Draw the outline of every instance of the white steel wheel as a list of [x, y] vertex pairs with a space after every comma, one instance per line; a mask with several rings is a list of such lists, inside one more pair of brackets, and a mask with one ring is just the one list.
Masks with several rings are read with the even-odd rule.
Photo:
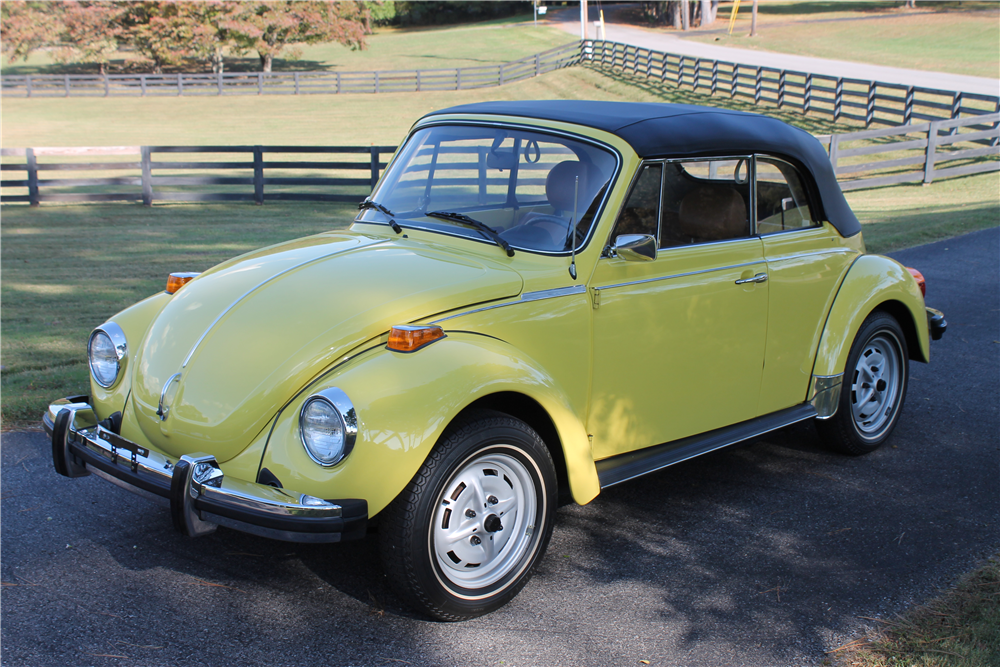
[[460, 418], [446, 430], [416, 475], [391, 504], [380, 513], [379, 534], [383, 564], [387, 578], [408, 605], [437, 619], [452, 621], [476, 617], [502, 607], [524, 587], [545, 550], [552, 532], [557, 494], [557, 480], [551, 456], [542, 439], [526, 423], [499, 412], [478, 409]]
[[495, 452], [471, 457], [445, 485], [438, 499], [436, 516], [430, 527], [430, 547], [434, 553], [437, 570], [450, 584], [471, 591], [486, 589], [509, 573], [520, 563], [525, 552], [531, 545], [535, 527], [534, 522], [538, 501], [532, 474], [520, 460], [506, 453]]
[[897, 423], [905, 398], [908, 376], [908, 350], [905, 336], [898, 321], [886, 311], [874, 311], [862, 324], [849, 352], [837, 411], [830, 419], [816, 421], [819, 432], [830, 447], [847, 454], [860, 455], [874, 451], [889, 437]]

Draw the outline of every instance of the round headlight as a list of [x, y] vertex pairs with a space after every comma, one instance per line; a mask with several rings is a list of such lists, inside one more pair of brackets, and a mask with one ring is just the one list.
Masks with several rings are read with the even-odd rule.
[[344, 458], [346, 440], [344, 422], [338, 410], [324, 398], [314, 396], [305, 403], [300, 415], [300, 429], [303, 443], [311, 459], [324, 466], [332, 466]]
[[119, 326], [109, 323], [92, 332], [88, 346], [88, 353], [90, 369], [95, 380], [101, 387], [108, 388], [112, 386], [117, 382], [127, 350], [124, 333]]

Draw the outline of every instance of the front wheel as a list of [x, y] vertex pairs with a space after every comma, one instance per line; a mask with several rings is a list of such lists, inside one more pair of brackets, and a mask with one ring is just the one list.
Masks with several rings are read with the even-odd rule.
[[554, 466], [545, 444], [529, 426], [509, 416], [493, 411], [476, 411], [448, 430], [409, 485], [383, 512], [379, 530], [383, 563], [387, 576], [411, 606], [441, 620], [461, 620], [479, 616], [503, 606], [522, 589], [545, 550], [552, 531], [557, 490]]
[[852, 455], [861, 455], [874, 451], [888, 438], [895, 426], [904, 403], [908, 378], [908, 353], [905, 336], [897, 320], [887, 312], [875, 311], [864, 321], [849, 352], [838, 409], [830, 419], [817, 422], [821, 437], [834, 449]]

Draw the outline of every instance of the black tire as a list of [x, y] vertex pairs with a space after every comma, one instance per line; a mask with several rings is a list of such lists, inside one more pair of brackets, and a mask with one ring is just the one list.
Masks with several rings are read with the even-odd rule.
[[416, 610], [443, 621], [459, 621], [486, 614], [506, 604], [524, 587], [545, 550], [552, 532], [557, 501], [557, 481], [552, 458], [543, 441], [527, 424], [502, 413], [483, 410], [469, 413], [448, 428], [411, 482], [380, 515], [379, 537], [382, 560], [387, 577], [400, 596]]
[[837, 451], [856, 456], [872, 452], [888, 439], [898, 421], [905, 399], [908, 381], [908, 350], [905, 335], [897, 320], [885, 311], [874, 311], [863, 323], [852, 345], [847, 361], [837, 410], [832, 418], [817, 421], [818, 430], [828, 446]]

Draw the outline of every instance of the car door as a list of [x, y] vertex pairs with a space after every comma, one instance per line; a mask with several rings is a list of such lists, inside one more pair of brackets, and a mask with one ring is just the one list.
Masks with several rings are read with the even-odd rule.
[[761, 240], [751, 234], [749, 158], [700, 160], [647, 162], [640, 168], [608, 244], [627, 234], [647, 234], [656, 238], [657, 256], [651, 261], [630, 261], [623, 252], [606, 251], [596, 266], [590, 285], [594, 301], [592, 398], [588, 424], [596, 460], [656, 444], [668, 442], [755, 417], [761, 380], [767, 320], [768, 288]]

